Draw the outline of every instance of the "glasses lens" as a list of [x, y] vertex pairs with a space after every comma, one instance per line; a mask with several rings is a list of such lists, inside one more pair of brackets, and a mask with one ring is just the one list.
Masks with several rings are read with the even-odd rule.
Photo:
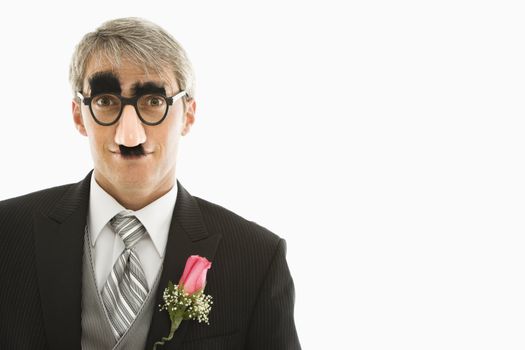
[[109, 94], [96, 95], [92, 100], [91, 103], [92, 112], [97, 120], [103, 123], [111, 123], [117, 118], [121, 108], [121, 101], [117, 96]]
[[166, 113], [168, 106], [167, 102], [165, 97], [161, 95], [150, 94], [148, 95], [144, 95], [139, 98], [137, 102], [137, 106], [141, 117], [148, 123], [155, 123], [159, 122], [163, 118]]

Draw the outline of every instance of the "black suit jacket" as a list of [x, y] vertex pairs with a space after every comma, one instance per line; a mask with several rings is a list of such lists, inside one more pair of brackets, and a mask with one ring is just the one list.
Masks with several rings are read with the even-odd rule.
[[[213, 296], [214, 303], [209, 317], [210, 325], [200, 324], [195, 321], [183, 321], [172, 340], [160, 349], [199, 350], [243, 349], [290, 350], [300, 349], [293, 318], [294, 298], [294, 286], [285, 258], [286, 242], [264, 228], [221, 207], [191, 195], [177, 181], [178, 193], [168, 238], [162, 274], [156, 296], [156, 305], [162, 304], [162, 293], [169, 280], [178, 283], [187, 258], [196, 254], [207, 257], [213, 264], [208, 272], [205, 292]], [[81, 309], [83, 237], [87, 216], [92, 171], [79, 183], [47, 189], [0, 202], [0, 276], [2, 283], [0, 290], [0, 349], [79, 349], [81, 337]], [[153, 343], [169, 333], [170, 322], [167, 312], [155, 309], [148, 335], [147, 348], [151, 350]]]

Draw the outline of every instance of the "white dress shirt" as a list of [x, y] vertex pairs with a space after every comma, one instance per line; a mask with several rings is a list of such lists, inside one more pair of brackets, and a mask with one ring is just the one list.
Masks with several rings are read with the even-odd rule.
[[[91, 179], [89, 207], [87, 222], [91, 243], [91, 253], [93, 258], [97, 288], [101, 292], [107, 279], [111, 272], [114, 264], [125, 248], [123, 240], [112, 229], [109, 222], [116, 214], [126, 209], [102, 188], [96, 181], [93, 173]], [[146, 228], [147, 233], [140, 241], [135, 244], [134, 248], [139, 257], [149, 288], [151, 288], [162, 265], [171, 221], [177, 195], [177, 183], [164, 195], [140, 210], [134, 212], [134, 214]]]

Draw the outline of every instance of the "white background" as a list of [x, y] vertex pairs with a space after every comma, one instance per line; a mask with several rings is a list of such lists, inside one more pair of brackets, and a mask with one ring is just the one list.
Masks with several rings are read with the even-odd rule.
[[158, 23], [174, 35], [187, 50], [197, 74], [197, 120], [190, 134], [183, 139], [177, 176], [190, 192], [226, 207], [284, 237], [288, 243], [288, 260], [296, 285], [296, 322], [303, 349], [525, 349], [524, 215], [525, 203], [524, 167], [525, 15], [518, 1], [453, 1], [169, 1], [112, 2], [108, 1], [10, 3], [0, 9], [0, 142], [1, 158], [0, 199], [82, 179], [92, 167], [87, 140], [72, 125], [67, 70], [75, 43], [105, 20], [125, 16], [140, 16]]

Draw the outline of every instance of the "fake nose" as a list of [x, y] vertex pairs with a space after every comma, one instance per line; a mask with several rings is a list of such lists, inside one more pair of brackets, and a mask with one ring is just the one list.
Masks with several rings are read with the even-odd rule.
[[146, 142], [146, 136], [145, 131], [143, 125], [138, 116], [133, 105], [128, 105], [123, 108], [122, 114], [118, 123], [115, 135], [115, 143], [121, 145], [128, 147], [133, 147], [141, 144]]

